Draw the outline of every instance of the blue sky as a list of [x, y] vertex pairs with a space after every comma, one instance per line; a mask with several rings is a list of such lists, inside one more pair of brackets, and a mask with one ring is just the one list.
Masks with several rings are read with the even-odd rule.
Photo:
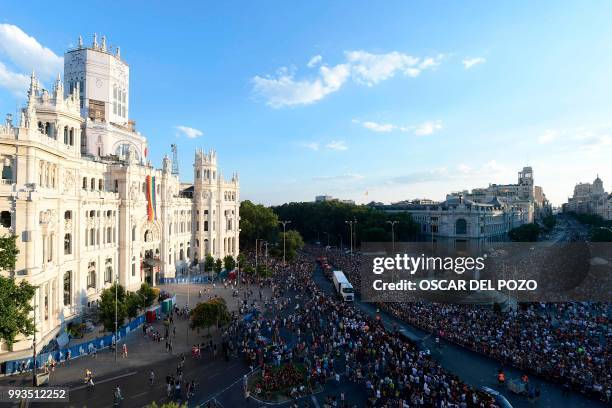
[[[181, 178], [191, 181], [194, 148], [216, 148], [221, 168], [228, 177], [236, 169], [241, 175], [241, 198], [269, 204], [313, 199], [319, 193], [365, 202], [373, 200], [386, 202], [423, 197], [442, 199], [448, 191], [515, 181], [517, 171], [524, 165], [533, 165], [536, 180], [556, 206], [563, 202], [578, 181], [592, 181], [598, 172], [608, 191], [612, 189], [612, 75], [612, 3], [602, 2], [404, 2], [311, 1], [307, 2], [178, 2], [92, 2], [87, 11], [81, 2], [4, 2], [0, 14], [0, 112], [13, 112], [25, 99], [24, 79], [34, 67], [49, 88], [65, 50], [76, 43], [79, 33], [89, 43], [94, 32], [106, 35], [108, 43], [119, 46], [131, 70], [130, 115], [150, 141], [151, 160], [158, 167], [172, 142], [179, 145]], [[179, 127], [197, 129], [189, 138]]]

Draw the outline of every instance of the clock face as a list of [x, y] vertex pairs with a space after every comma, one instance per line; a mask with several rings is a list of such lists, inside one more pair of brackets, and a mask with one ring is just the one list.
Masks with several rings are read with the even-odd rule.
[[98, 88], [102, 87], [103, 83], [102, 79], [98, 78], [96, 81], [96, 85]]

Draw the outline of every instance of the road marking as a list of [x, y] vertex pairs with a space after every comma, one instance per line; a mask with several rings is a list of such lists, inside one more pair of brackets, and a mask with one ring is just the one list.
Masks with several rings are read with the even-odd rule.
[[[108, 382], [116, 380], [122, 378], [134, 375], [138, 373], [137, 371], [133, 371], [133, 372], [126, 373], [112, 378], [105, 379], [100, 381], [96, 381], [95, 384], [102, 384]], [[89, 387], [88, 383], [77, 387], [71, 388], [70, 387], [70, 391], [75, 391], [87, 388], [88, 387]]]
[[318, 401], [313, 394], [312, 396], [311, 394], [311, 399], [316, 408], [319, 408], [320, 407]]
[[139, 397], [143, 396], [147, 394], [149, 394], [149, 392], [147, 391], [145, 392], [143, 392], [130, 397], [130, 399], [138, 398]]

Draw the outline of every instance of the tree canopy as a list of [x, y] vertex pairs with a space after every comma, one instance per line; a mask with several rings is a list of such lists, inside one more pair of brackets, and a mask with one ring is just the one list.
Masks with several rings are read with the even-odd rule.
[[240, 210], [240, 244], [241, 248], [255, 247], [255, 239], [261, 239], [276, 243], [278, 235], [278, 215], [270, 208], [259, 204], [255, 204], [248, 200], [241, 201]]
[[116, 283], [102, 291], [100, 299], [99, 312], [99, 316], [105, 330], [111, 332], [115, 330], [115, 295], [117, 298], [117, 321], [118, 327], [122, 326], [127, 316], [126, 292], [123, 286]]
[[10, 348], [18, 335], [28, 336], [33, 334], [35, 330], [34, 320], [29, 314], [34, 310], [31, 301], [34, 296], [36, 288], [27, 282], [22, 280], [18, 285], [13, 278], [0, 276], [0, 338], [4, 340]]
[[541, 231], [540, 227], [534, 223], [530, 223], [528, 224], [524, 224], [509, 231], [509, 237], [512, 241], [517, 242], [537, 242], [538, 238]]
[[[36, 287], [23, 279], [18, 285], [13, 277], [8, 277], [0, 276], [0, 339], [4, 340], [10, 349], [18, 335], [28, 336], [34, 334], [35, 328], [34, 320], [31, 314], [33, 307], [31, 302], [35, 294]], [[19, 251], [16, 245], [16, 235], [0, 237], [0, 270], [10, 272], [14, 270]]]
[[341, 240], [344, 247], [348, 247], [350, 239], [350, 231], [346, 221], [356, 220], [357, 224], [354, 228], [354, 236], [358, 242], [366, 241], [375, 242], [391, 241], [391, 225], [385, 221], [398, 221], [394, 227], [395, 241], [406, 241], [414, 239], [418, 231], [418, 226], [408, 213], [398, 213], [390, 214], [368, 205], [358, 205], [348, 204], [337, 201], [326, 201], [324, 202], [304, 202], [284, 204], [273, 208], [279, 219], [291, 221], [290, 227], [299, 232], [305, 241], [309, 242], [318, 241], [325, 245], [329, 241], [330, 245], [340, 246]]

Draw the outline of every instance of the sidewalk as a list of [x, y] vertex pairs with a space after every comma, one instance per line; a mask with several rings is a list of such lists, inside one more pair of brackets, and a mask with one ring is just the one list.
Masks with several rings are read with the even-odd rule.
[[[207, 331], [203, 331], [199, 334], [194, 330], [188, 330], [188, 319], [174, 315], [174, 324], [176, 331], [175, 338], [171, 327], [169, 331], [173, 346], [173, 354], [166, 352], [165, 341], [155, 342], [143, 333], [140, 329], [132, 333], [124, 339], [128, 349], [128, 358], [122, 358], [121, 347], [124, 342], [120, 342], [116, 362], [114, 353], [107, 349], [99, 351], [96, 357], [86, 356], [58, 364], [55, 370], [50, 376], [50, 385], [77, 387], [83, 385], [85, 372], [88, 368], [94, 375], [94, 382], [123, 375], [135, 371], [139, 368], [168, 359], [173, 361], [168, 369], [174, 369], [173, 365], [176, 360], [176, 356], [182, 353], [190, 354], [192, 345], [203, 342]], [[208, 287], [212, 290], [211, 295], [217, 294], [225, 299], [230, 312], [237, 310], [237, 298], [232, 297], [232, 288], [224, 289], [223, 285], [217, 285], [213, 291], [211, 285], [191, 284], [189, 290], [190, 294], [189, 298], [190, 310], [200, 302], [208, 300], [208, 295], [204, 293]], [[182, 309], [187, 303], [188, 285], [172, 284], [160, 286], [164, 290], [176, 294], [178, 307]], [[0, 378], [0, 386], [16, 385], [30, 386], [32, 382], [32, 373], [28, 372], [20, 375], [16, 375]], [[162, 321], [157, 321], [153, 325], [163, 337], [166, 330]], [[258, 299], [258, 287], [252, 287], [254, 295], [251, 299]], [[269, 297], [269, 288], [264, 288], [265, 297]], [[201, 288], [203, 297], [198, 299], [198, 292]], [[215, 333], [213, 328], [210, 333]]]

